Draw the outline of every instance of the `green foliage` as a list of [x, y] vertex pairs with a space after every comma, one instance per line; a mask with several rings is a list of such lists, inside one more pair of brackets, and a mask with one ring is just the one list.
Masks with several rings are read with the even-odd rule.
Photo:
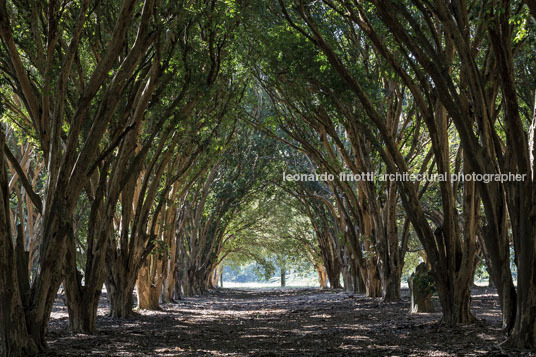
[[436, 292], [435, 283], [431, 273], [427, 272], [422, 273], [418, 273], [413, 276], [413, 285], [415, 290], [425, 295], [432, 294]]
[[420, 262], [420, 256], [418, 252], [407, 252], [404, 259], [404, 264], [401, 277], [402, 281], [406, 281], [407, 282], [411, 275], [412, 274], [414, 273], [415, 269]]

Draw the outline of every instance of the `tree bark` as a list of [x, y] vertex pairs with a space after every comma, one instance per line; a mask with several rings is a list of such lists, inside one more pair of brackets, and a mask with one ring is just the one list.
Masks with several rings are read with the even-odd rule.
[[71, 332], [75, 333], [96, 334], [96, 322], [99, 299], [101, 294], [99, 290], [97, 294], [91, 295], [82, 293], [81, 300], [75, 300], [71, 298], [67, 298], [67, 304], [69, 316], [69, 325]]
[[152, 268], [158, 270], [159, 266], [153, 267], [151, 266], [154, 264], [158, 265], [158, 262], [151, 262], [159, 258], [153, 257], [148, 258], [139, 270], [137, 281], [138, 305], [138, 309], [149, 310], [154, 310], [158, 311], [161, 310], [159, 303], [163, 279], [158, 272], [154, 273], [150, 272]]
[[106, 283], [107, 292], [110, 305], [110, 316], [114, 318], [126, 318], [133, 315], [134, 299], [133, 293], [135, 282], [135, 275], [133, 279], [128, 279], [124, 273], [122, 274], [114, 274], [114, 276], [109, 277]]
[[3, 149], [4, 145], [4, 135], [3, 130], [0, 130], [0, 356], [4, 357], [29, 355], [37, 353], [43, 346], [40, 339], [34, 340], [28, 331], [27, 324], [27, 318], [25, 314], [25, 307], [23, 303], [24, 296], [27, 292], [21, 291], [20, 283], [24, 278], [17, 274], [17, 264], [15, 250], [10, 227], [9, 214], [9, 199], [7, 175], [7, 171]]
[[401, 276], [401, 271], [402, 270], [398, 269], [391, 272], [388, 277], [384, 277], [382, 280], [382, 298], [384, 302], [395, 302], [400, 300], [400, 290], [401, 286], [400, 282]]
[[462, 288], [454, 290], [440, 283], [438, 287], [438, 292], [440, 299], [443, 313], [442, 320], [443, 323], [449, 326], [455, 326], [461, 324], [473, 323], [476, 319], [470, 310], [470, 292], [469, 288], [466, 289]]
[[325, 265], [319, 264], [315, 266], [318, 276], [319, 280], [319, 284], [321, 289], [326, 289], [328, 286], [328, 279], [326, 270], [324, 266]]

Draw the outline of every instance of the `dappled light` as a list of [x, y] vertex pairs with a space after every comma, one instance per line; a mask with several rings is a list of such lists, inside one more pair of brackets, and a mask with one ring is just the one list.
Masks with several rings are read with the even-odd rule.
[[395, 0], [182, 0], [0, 0], [0, 357], [42, 356], [288, 356], [381, 356], [536, 355], [536, 0]]
[[[311, 289], [289, 289], [283, 293], [279, 290], [246, 290], [225, 289], [202, 296], [186, 298], [178, 303], [162, 305], [163, 312], [141, 311], [135, 320], [118, 322], [103, 315], [99, 315], [99, 323], [102, 327], [98, 336], [60, 336], [67, 322], [56, 318], [51, 321], [51, 346], [65, 355], [76, 355], [89, 348], [104, 354], [139, 353], [164, 355], [178, 353], [189, 355], [208, 353], [215, 355], [240, 354], [268, 351], [278, 354], [336, 354], [366, 352], [386, 354], [411, 354], [456, 355], [470, 352], [487, 353], [494, 349], [488, 342], [495, 340], [500, 333], [500, 319], [494, 296], [483, 298], [473, 303], [477, 317], [481, 318], [480, 311], [493, 311], [497, 315], [484, 326], [468, 326], [457, 329], [444, 327], [437, 323], [437, 314], [411, 315], [407, 313], [409, 306], [407, 291], [403, 290], [404, 299], [397, 303], [379, 306], [365, 298], [350, 298], [346, 293]], [[454, 347], [445, 336], [455, 336], [457, 343]], [[475, 296], [483, 291], [480, 287], [473, 292]], [[77, 343], [73, 343], [73, 337], [78, 337]], [[99, 349], [92, 347], [98, 342]], [[136, 338], [127, 339], [127, 334]]]

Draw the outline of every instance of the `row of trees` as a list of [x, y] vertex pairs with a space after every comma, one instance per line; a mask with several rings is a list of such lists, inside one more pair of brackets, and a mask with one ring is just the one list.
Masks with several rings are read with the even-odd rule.
[[[471, 323], [470, 290], [478, 261], [484, 260], [498, 291], [509, 345], [523, 348], [536, 347], [536, 247], [534, 219], [534, 99], [533, 95], [534, 3], [517, 1], [367, 1], [333, 0], [311, 1], [183, 1], [148, 0], [45, 2], [0, 0], [0, 91], [2, 120], [0, 174], [0, 355], [30, 354], [44, 349], [47, 324], [60, 284], [64, 286], [71, 330], [94, 334], [100, 292], [105, 284], [113, 317], [120, 318], [131, 315], [135, 285], [140, 309], [159, 309], [159, 304], [214, 288], [225, 259], [251, 259], [259, 261], [274, 255], [281, 267], [291, 260], [308, 262], [316, 268], [322, 286], [345, 289], [390, 301], [400, 299], [400, 281], [406, 254], [417, 238], [435, 281], [446, 325]], [[341, 172], [358, 175], [365, 173], [525, 173], [525, 182], [423, 182], [338, 179]], [[332, 173], [336, 180], [324, 182], [284, 182], [282, 173]], [[510, 271], [511, 246], [517, 268], [517, 287]]]
[[245, 87], [243, 75], [231, 56], [241, 3], [152, 1], [82, 1], [70, 2], [51, 1], [43, 2], [0, 2], [2, 131], [1, 136], [1, 270], [1, 355], [31, 354], [44, 349], [47, 324], [59, 287], [63, 282], [69, 313], [69, 325], [74, 332], [95, 333], [97, 306], [103, 284], [107, 287], [113, 317], [131, 315], [133, 290], [137, 280], [141, 305], [154, 303], [151, 290], [154, 271], [173, 268], [174, 259], [168, 259], [167, 247], [176, 239], [174, 227], [199, 181], [212, 176], [217, 158], [222, 156], [229, 142], [236, 142], [237, 105]]
[[[408, 244], [409, 224], [424, 248], [438, 292], [443, 312], [443, 322], [453, 326], [475, 320], [469, 309], [470, 291], [478, 256], [485, 258], [498, 291], [502, 309], [504, 326], [510, 334], [508, 344], [517, 347], [535, 347], [536, 335], [534, 307], [536, 249], [532, 214], [534, 205], [534, 84], [532, 72], [534, 41], [534, 14], [525, 2], [419, 1], [280, 1], [257, 11], [248, 28], [254, 55], [251, 65], [259, 82], [275, 106], [271, 122], [257, 118], [256, 125], [305, 154], [314, 165], [313, 171], [333, 173], [336, 178], [340, 172], [413, 173], [435, 172], [447, 175], [448, 179], [439, 183], [359, 181], [354, 183], [338, 180], [328, 183], [331, 200], [316, 196], [329, 208], [348, 247], [347, 255], [357, 280], [361, 279], [369, 296], [382, 296], [385, 300], [398, 299], [400, 274]], [[473, 172], [484, 174], [512, 173], [525, 175], [525, 181], [494, 182], [452, 181], [450, 175]], [[515, 287], [510, 269], [510, 246], [514, 249], [518, 273]], [[402, 218], [397, 203], [402, 203]]]

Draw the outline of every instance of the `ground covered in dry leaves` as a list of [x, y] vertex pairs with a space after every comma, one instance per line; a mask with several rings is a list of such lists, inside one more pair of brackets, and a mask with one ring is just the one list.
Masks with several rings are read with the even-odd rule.
[[[58, 298], [50, 323], [48, 339], [50, 350], [46, 356], [223, 356], [276, 356], [297, 355], [320, 356], [328, 355], [341, 356], [366, 355], [374, 356], [391, 355], [439, 356], [464, 355], [533, 355], [528, 352], [501, 349], [497, 344], [505, 338], [501, 330], [499, 308], [495, 292], [484, 288], [476, 288], [472, 294], [472, 309], [480, 323], [455, 329], [448, 328], [439, 324], [441, 313], [408, 315], [409, 301], [406, 290], [401, 302], [381, 304], [380, 300], [342, 292], [316, 289], [250, 290], [222, 289], [201, 297], [186, 298], [175, 304], [162, 305], [162, 311], [138, 311], [135, 317], [125, 320], [117, 320], [107, 317], [107, 303], [103, 297], [99, 311], [97, 335], [73, 335], [68, 332], [66, 308]], [[441, 311], [435, 300], [436, 311]]]

